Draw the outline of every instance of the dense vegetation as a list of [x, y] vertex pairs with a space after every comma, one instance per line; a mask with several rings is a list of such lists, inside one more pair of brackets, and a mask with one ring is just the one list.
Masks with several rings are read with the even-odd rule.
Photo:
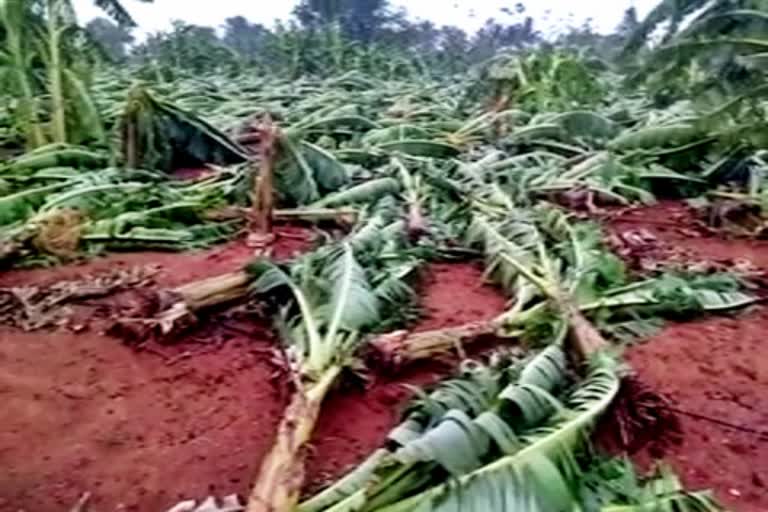
[[[49, 264], [103, 251], [148, 249], [187, 250], [247, 233], [255, 247], [268, 247], [279, 220], [330, 221], [342, 226], [307, 254], [280, 266], [263, 255], [218, 284], [216, 297], [257, 299], [273, 307], [294, 375], [295, 390], [272, 451], [265, 460], [248, 505], [248, 511], [447, 510], [721, 510], [706, 494], [688, 494], [669, 472], [641, 480], [627, 462], [595, 457], [588, 434], [619, 392], [623, 376], [615, 347], [647, 334], [661, 318], [743, 307], [753, 301], [738, 277], [673, 269], [634, 274], [604, 245], [599, 228], [570, 212], [656, 201], [659, 196], [733, 200], [761, 214], [768, 200], [766, 187], [765, 52], [768, 47], [768, 10], [761, 0], [664, 1], [643, 21], [630, 10], [616, 34], [603, 36], [581, 26], [554, 39], [538, 32], [520, 5], [517, 24], [490, 22], [472, 37], [455, 28], [412, 22], [382, 1], [301, 1], [293, 22], [270, 29], [239, 18], [229, 19], [221, 39], [213, 29], [179, 24], [126, 52], [132, 19], [117, 1], [96, 2], [111, 16], [80, 29], [69, 0], [0, 0], [0, 30], [3, 90], [0, 135], [4, 156], [0, 181], [0, 257], [7, 266]], [[488, 275], [510, 299], [510, 309], [497, 319], [470, 329], [524, 342], [528, 353], [498, 353], [488, 364], [466, 363], [464, 373], [416, 402], [385, 445], [355, 471], [316, 496], [301, 500], [303, 455], [326, 394], [346, 369], [372, 350], [399, 361], [432, 357], [466, 341], [467, 325], [404, 339], [385, 335], [406, 323], [419, 298], [414, 287], [418, 269], [431, 260], [483, 257]], [[213, 172], [198, 180], [176, 180], [174, 170], [207, 166]], [[177, 308], [161, 314], [164, 329], [180, 314]]]

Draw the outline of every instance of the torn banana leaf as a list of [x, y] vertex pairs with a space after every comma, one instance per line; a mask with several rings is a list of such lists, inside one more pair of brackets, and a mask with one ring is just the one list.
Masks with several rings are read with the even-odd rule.
[[159, 169], [169, 171], [176, 167], [187, 165], [215, 164], [225, 166], [244, 162], [249, 160], [245, 150], [224, 134], [202, 119], [165, 101], [155, 98], [148, 90], [141, 86], [136, 86], [129, 94], [126, 108], [123, 114], [121, 125], [123, 141], [123, 156], [128, 167], [133, 168]]
[[349, 178], [345, 166], [332, 154], [318, 146], [305, 141], [298, 141], [286, 136], [280, 139], [280, 156], [277, 162], [275, 175], [279, 194], [283, 197], [298, 205], [305, 205], [317, 200], [324, 195], [338, 190], [346, 184]]

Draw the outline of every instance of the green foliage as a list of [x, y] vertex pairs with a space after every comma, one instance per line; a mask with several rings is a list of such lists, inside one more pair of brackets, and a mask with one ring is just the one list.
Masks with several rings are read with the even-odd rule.
[[[123, 26], [131, 27], [136, 26], [136, 23], [122, 4], [120, 0], [93, 0], [93, 3], [102, 10], [119, 24]], [[152, 3], [154, 0], [139, 0], [145, 3]]]
[[522, 365], [501, 366], [509, 363], [503, 358], [492, 367], [475, 367], [461, 379], [444, 384], [413, 407], [402, 424], [389, 435], [390, 447], [384, 452], [379, 452], [360, 469], [329, 490], [301, 505], [302, 512], [321, 510], [439, 510], [459, 506], [472, 510], [505, 510], [512, 502], [536, 510], [567, 510], [576, 504], [573, 483], [581, 472], [574, 455], [583, 441], [583, 435], [616, 392], [618, 383], [610, 360], [595, 363], [587, 380], [570, 390], [563, 350], [553, 345]]
[[[744, 168], [750, 177], [750, 194], [764, 194], [766, 104], [761, 93], [735, 95], [721, 87], [697, 97], [687, 83], [704, 84], [715, 47], [747, 57], [754, 73], [764, 40], [722, 24], [724, 20], [761, 18], [758, 12], [724, 12], [699, 20], [653, 54], [664, 68], [680, 57], [695, 59], [671, 89], [622, 91], [621, 76], [609, 64], [574, 46], [579, 40], [599, 40], [587, 27], [560, 46], [538, 48], [539, 37], [530, 18], [504, 27], [491, 22], [472, 40], [458, 31], [408, 23], [381, 2], [302, 2], [298, 21], [267, 30], [244, 19], [228, 19], [223, 42], [211, 29], [177, 24], [171, 32], [150, 37], [125, 67], [91, 73], [95, 60], [73, 58], [85, 39], [51, 37], [76, 26], [63, 10], [56, 15], [0, 0], [4, 61], [14, 73], [1, 76], [9, 86], [0, 121], [14, 155], [3, 164], [0, 186], [0, 236], [15, 241], [59, 213], [74, 211], [83, 218], [78, 228], [80, 249], [189, 249], [233, 237], [246, 219], [213, 222], [211, 211], [229, 205], [237, 218], [250, 203], [256, 171], [259, 124], [268, 114], [276, 126], [276, 205], [311, 217], [313, 208], [340, 208], [341, 229], [321, 231], [316, 249], [284, 265], [260, 259], [249, 266], [253, 292], [275, 311], [290, 361], [303, 386], [350, 365], [371, 334], [404, 326], [417, 299], [412, 282], [425, 259], [484, 256], [487, 274], [510, 298], [509, 310], [493, 323], [501, 332], [546, 348], [531, 358], [501, 357], [489, 366], [466, 366], [464, 375], [421, 397], [382, 448], [348, 477], [302, 506], [301, 510], [574, 510], [577, 505], [629, 511], [659, 498], [670, 511], [685, 504], [715, 511], [707, 497], [685, 494], [668, 476], [646, 483], [615, 464], [597, 467], [589, 460], [586, 436], [618, 391], [617, 361], [600, 353], [581, 376], [559, 344], [564, 335], [563, 301], [581, 310], [603, 332], [622, 342], [647, 335], [665, 318], [742, 308], [755, 300], [737, 279], [720, 275], [658, 274], [634, 283], [619, 258], [608, 251], [596, 226], [575, 222], [568, 209], [592, 210], [614, 204], [652, 203], [658, 194], [689, 195], [703, 190], [720, 176]], [[214, 164], [212, 177], [175, 182], [167, 174], [180, 166]], [[620, 40], [657, 22], [638, 23], [629, 15]], [[119, 135], [126, 169], [106, 167], [121, 162], [109, 149]], [[22, 154], [18, 145], [22, 134], [36, 149]], [[115, 2], [102, 3], [126, 23]], [[703, 38], [715, 28], [729, 37]], [[232, 139], [254, 144], [251, 154]]]
[[192, 73], [197, 74], [218, 70], [225, 73], [237, 72], [241, 65], [241, 58], [234, 50], [221, 42], [218, 38], [213, 28], [193, 25], [179, 21], [175, 21], [171, 32], [152, 34], [134, 50], [133, 54], [135, 59], [144, 69], [148, 73], [154, 68], [167, 68], [173, 70], [187, 70]]
[[[316, 203], [313, 205], [319, 207], [344, 204], [344, 194], [352, 194], [348, 197], [353, 197], [355, 192], [349, 191], [339, 192], [340, 200], [334, 200], [332, 195], [327, 194], [336, 191], [348, 182], [348, 173], [343, 164], [337, 160], [335, 156], [322, 148], [304, 140], [296, 141], [286, 135], [279, 141], [280, 151], [280, 157], [276, 165], [277, 181], [277, 188], [284, 199], [300, 204]], [[363, 200], [376, 198], [363, 196]], [[322, 201], [318, 202], [321, 196], [325, 196]]]
[[[287, 271], [266, 260], [259, 260], [249, 265], [248, 271], [254, 278], [252, 291], [264, 297], [275, 296], [285, 289], [290, 291], [297, 307], [293, 308], [285, 306], [281, 308], [281, 322], [284, 326], [285, 340], [293, 357], [305, 375], [316, 378], [332, 367], [346, 365], [363, 340], [361, 333], [373, 331], [392, 306], [398, 307], [404, 297], [400, 290], [408, 289], [405, 281], [419, 261], [409, 260], [403, 245], [405, 237], [396, 233], [386, 235], [376, 232], [374, 236], [380, 237], [377, 243], [361, 244], [361, 232], [350, 234], [342, 243], [327, 245], [294, 261]], [[374, 216], [368, 222], [372, 227], [378, 225], [380, 217]], [[403, 232], [405, 227], [401, 224], [398, 229]]]
[[[83, 217], [79, 247], [88, 253], [103, 248], [122, 250], [152, 249], [181, 250], [205, 246], [231, 237], [239, 227], [239, 221], [216, 223], [206, 221], [204, 213], [208, 210], [232, 201], [236, 176], [222, 176], [203, 184], [179, 185], [160, 174], [122, 169], [107, 169], [91, 170], [54, 167], [43, 169], [32, 174], [28, 169], [8, 175], [11, 186], [0, 198], [0, 238], [11, 239], [21, 226], [33, 231], [36, 225], [60, 211], [78, 211]], [[53, 145], [29, 156], [34, 157], [64, 151]]]
[[318, 207], [341, 206], [358, 203], [371, 203], [375, 202], [386, 195], [399, 192], [400, 188], [400, 184], [395, 180], [391, 178], [380, 178], [359, 184], [340, 192], [328, 195], [311, 206]]
[[649, 78], [653, 87], [668, 91], [675, 90], [681, 95], [692, 90], [696, 93], [746, 91], [762, 85], [765, 69], [758, 64], [766, 48], [766, 31], [768, 27], [764, 2], [757, 0], [722, 0], [707, 2], [700, 0], [688, 0], [681, 2], [665, 0], [658, 5], [641, 24], [630, 39], [625, 52], [625, 58], [644, 44], [656, 27], [665, 22], [669, 22], [666, 34], [661, 43], [651, 51], [634, 80]]
[[121, 123], [123, 142], [123, 157], [127, 165], [132, 168], [141, 168], [171, 170], [176, 166], [185, 165], [201, 165], [207, 163], [226, 165], [241, 163], [248, 159], [244, 149], [232, 141], [224, 134], [202, 119], [167, 102], [156, 99], [148, 90], [141, 86], [135, 86], [129, 93], [125, 110]]
[[639, 512], [645, 510], [665, 511], [686, 510], [705, 512], [720, 512], [724, 510], [708, 493], [690, 493], [686, 492], [678, 477], [666, 466], [662, 465], [651, 474], [645, 477], [640, 477], [630, 461], [618, 458], [608, 459], [597, 457], [591, 461], [584, 475], [581, 493], [583, 502], [587, 510], [601, 510], [605, 512]]

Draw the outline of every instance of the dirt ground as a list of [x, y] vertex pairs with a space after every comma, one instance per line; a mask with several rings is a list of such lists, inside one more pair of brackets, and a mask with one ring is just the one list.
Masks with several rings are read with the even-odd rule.
[[[765, 334], [768, 330], [768, 307], [760, 305], [731, 317], [710, 318], [688, 323], [670, 325], [654, 338], [629, 350], [628, 359], [641, 380], [670, 398], [679, 416], [683, 434], [682, 444], [667, 448], [666, 458], [692, 489], [713, 489], [720, 500], [736, 512], [765, 512], [768, 508], [768, 345]], [[682, 203], [663, 203], [654, 207], [631, 210], [612, 218], [607, 224], [616, 236], [631, 240], [644, 240], [648, 243], [647, 252], [653, 259], [668, 257], [676, 261], [710, 261], [722, 268], [748, 268], [768, 272], [768, 241], [728, 240], [696, 226], [696, 219]], [[650, 458], [649, 453], [641, 453], [635, 458], [646, 466]]]
[[[85, 491], [92, 493], [93, 511], [163, 511], [182, 499], [246, 492], [271, 442], [288, 395], [276, 359], [275, 340], [267, 321], [222, 314], [175, 346], [157, 346], [138, 352], [103, 334], [107, 318], [95, 318], [86, 332], [72, 333], [65, 329], [27, 333], [0, 327], [0, 397], [4, 412], [0, 433], [0, 512], [57, 512], [69, 509]], [[368, 375], [368, 384], [350, 384], [330, 395], [317, 429], [309, 465], [310, 487], [316, 487], [346, 471], [380, 445], [411, 393], [405, 385], [422, 385], [438, 380], [452, 370], [444, 366], [428, 365], [412, 368], [402, 375]], [[46, 283], [115, 268], [151, 264], [162, 267], [156, 283], [169, 286], [234, 270], [249, 260], [251, 251], [239, 241], [214, 250], [191, 254], [126, 254], [62, 268], [10, 272], [0, 276], [0, 286]], [[431, 266], [424, 279], [425, 317], [418, 330], [492, 317], [504, 309], [504, 300], [492, 289], [480, 286], [481, 269], [469, 264]], [[275, 256], [284, 258], [307, 246], [313, 235], [301, 229], [282, 229]]]

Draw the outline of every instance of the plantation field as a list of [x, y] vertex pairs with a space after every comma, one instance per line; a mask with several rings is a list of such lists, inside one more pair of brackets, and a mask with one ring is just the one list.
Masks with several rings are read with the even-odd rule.
[[768, 346], [765, 341], [768, 276], [768, 105], [765, 101], [766, 6], [754, 0], [663, 1], [643, 20], [630, 8], [616, 34], [598, 35], [587, 25], [556, 37], [541, 35], [531, 17], [505, 26], [490, 20], [471, 39], [460, 29], [413, 22], [384, 2], [298, 2], [292, 22], [268, 28], [230, 17], [220, 37], [215, 30], [176, 22], [171, 31], [151, 35], [125, 53], [133, 20], [118, 0], [95, 1], [117, 24], [97, 19], [83, 31], [70, 0], [0, 1], [0, 286], [0, 511], [315, 512], [700, 512], [768, 510]]
[[[4, 327], [0, 340], [4, 372], [0, 381], [8, 420], [0, 441], [0, 460], [8, 470], [4, 477], [2, 510], [63, 510], [75, 502], [87, 488], [93, 495], [92, 504], [100, 509], [157, 510], [192, 496], [246, 494], [250, 476], [267, 452], [290, 390], [273, 347], [277, 341], [267, 322], [225, 309], [170, 345], [154, 344], [139, 350], [123, 346], [104, 333], [111, 318], [133, 308], [139, 300], [131, 290], [78, 305], [75, 320], [54, 331], [26, 333]], [[645, 383], [664, 394], [678, 424], [664, 424], [638, 435], [632, 457], [644, 468], [663, 458], [671, 463], [691, 489], [711, 489], [735, 510], [756, 511], [765, 509], [766, 446], [763, 431], [768, 369], [764, 336], [768, 315], [761, 305], [739, 315], [673, 324], [627, 352], [627, 360]], [[409, 386], [428, 386], [453, 373], [459, 360], [454, 354], [440, 362], [419, 363], [395, 372], [373, 366], [364, 379], [353, 379], [329, 395], [309, 451], [307, 489], [318, 489], [360, 462], [383, 442], [413, 394]], [[726, 266], [748, 260], [759, 275], [768, 263], [768, 244], [691, 230], [695, 223], [683, 204], [669, 203], [608, 214], [604, 222], [618, 239], [644, 233], [647, 246], [631, 248], [626, 260], [646, 264], [683, 260]], [[11, 271], [0, 278], [0, 286], [38, 285], [145, 265], [158, 266], [151, 286], [171, 286], [220, 273], [249, 261], [251, 250], [240, 241], [195, 254], [131, 253], [53, 269]], [[504, 311], [503, 295], [484, 283], [480, 266], [472, 263], [445, 263], [430, 265], [418, 282], [425, 315], [411, 327], [418, 332], [489, 319]], [[284, 259], [305, 249], [313, 235], [310, 229], [292, 228], [275, 245], [276, 256]], [[617, 444], [615, 425], [608, 421], [598, 429], [598, 442], [611, 452]], [[472, 352], [476, 357], [500, 345], [491, 339]], [[30, 463], [30, 446], [43, 456]]]

